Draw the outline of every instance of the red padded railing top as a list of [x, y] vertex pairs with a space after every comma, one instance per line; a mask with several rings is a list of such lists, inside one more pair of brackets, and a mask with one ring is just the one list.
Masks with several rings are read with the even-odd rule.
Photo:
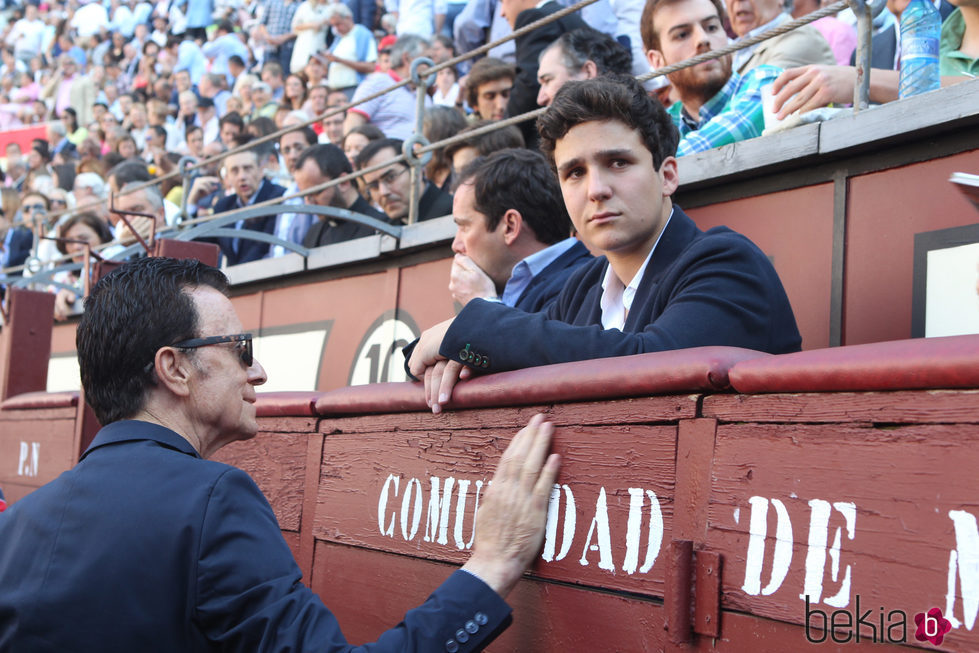
[[904, 340], [814, 350], [742, 361], [733, 366], [729, 374], [732, 387], [740, 393], [806, 392], [819, 391], [860, 391], [971, 388], [979, 387], [979, 334], [947, 337]]
[[[636, 355], [613, 359], [601, 359], [536, 367], [474, 378], [460, 383], [454, 390], [450, 408], [526, 405], [664, 394], [725, 390], [729, 388], [728, 371], [738, 362], [770, 355], [746, 349], [726, 347], [702, 347], [689, 349]], [[427, 410], [422, 383], [384, 383], [365, 386], [352, 386], [325, 393], [316, 402], [315, 409], [318, 414], [354, 414]]]
[[42, 409], [63, 408], [77, 406], [79, 398], [79, 391], [49, 392], [40, 391], [19, 394], [0, 403], [0, 410], [19, 410]]
[[324, 393], [316, 391], [283, 391], [279, 392], [258, 393], [256, 404], [256, 412], [259, 417], [274, 417], [311, 416], [315, 415], [314, 406], [316, 402]]

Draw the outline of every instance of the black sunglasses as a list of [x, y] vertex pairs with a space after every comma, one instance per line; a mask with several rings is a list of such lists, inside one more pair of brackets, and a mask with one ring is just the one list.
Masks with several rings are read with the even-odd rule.
[[172, 344], [171, 347], [182, 349], [191, 349], [218, 344], [227, 343], [237, 343], [235, 348], [243, 364], [249, 369], [253, 363], [253, 356], [252, 333], [243, 333], [239, 334], [207, 337], [191, 339]]

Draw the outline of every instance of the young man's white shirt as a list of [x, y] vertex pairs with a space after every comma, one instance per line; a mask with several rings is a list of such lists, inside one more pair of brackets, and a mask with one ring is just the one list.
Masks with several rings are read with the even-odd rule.
[[603, 292], [600, 301], [602, 325], [604, 329], [614, 329], [624, 330], [624, 324], [647, 266], [673, 215], [673, 209], [645, 260], [628, 285], [624, 286], [614, 272], [610, 263], [602, 283]]

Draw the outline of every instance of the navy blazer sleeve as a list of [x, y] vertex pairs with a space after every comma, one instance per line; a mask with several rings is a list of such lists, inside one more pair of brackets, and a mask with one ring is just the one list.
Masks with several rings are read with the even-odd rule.
[[462, 652], [480, 650], [510, 623], [510, 607], [490, 588], [467, 572], [456, 571], [420, 606], [408, 612], [397, 626], [382, 634], [375, 643], [357, 647], [348, 644], [335, 617], [301, 581], [301, 573], [280, 532], [271, 508], [249, 475], [232, 467], [215, 481], [203, 519], [198, 562], [193, 579], [191, 614], [205, 636], [221, 650], [262, 651], [445, 651], [445, 643], [471, 620], [479, 627], [458, 650]]
[[[745, 237], [725, 228], [716, 228], [705, 233], [697, 232], [687, 217], [681, 216], [671, 227], [674, 240], [682, 241], [696, 231], [676, 258], [664, 262], [660, 249], [654, 253], [636, 295], [623, 331], [601, 327], [600, 299], [607, 260], [602, 257], [576, 271], [555, 303], [544, 313], [529, 314], [491, 302], [472, 300], [456, 317], [442, 341], [440, 355], [477, 367], [483, 372], [496, 372], [540, 365], [711, 345], [737, 346], [776, 354], [799, 350], [801, 342], [789, 302], [775, 272], [765, 255]], [[674, 244], [661, 242], [664, 249]]]

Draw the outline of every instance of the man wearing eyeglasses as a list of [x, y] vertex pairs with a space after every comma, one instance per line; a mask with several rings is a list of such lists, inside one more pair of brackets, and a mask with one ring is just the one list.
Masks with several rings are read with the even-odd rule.
[[[268, 502], [245, 471], [206, 459], [227, 443], [256, 436], [256, 387], [267, 381], [265, 371], [252, 355], [251, 342], [227, 296], [227, 280], [218, 270], [193, 261], [145, 257], [108, 274], [93, 288], [77, 331], [79, 366], [86, 399], [103, 426], [74, 468], [13, 504], [0, 518], [0, 650], [33, 651], [351, 651], [333, 615], [301, 581], [301, 574]], [[548, 454], [553, 427], [538, 416], [514, 437], [478, 509], [476, 537], [470, 559], [370, 649], [374, 651], [476, 651], [491, 642], [510, 622], [510, 608], [503, 600], [541, 549], [549, 494], [561, 463], [557, 454]]]
[[[408, 164], [401, 162], [395, 162], [383, 168], [364, 174], [362, 178], [369, 199], [383, 210], [392, 224], [404, 224], [408, 220], [410, 201], [411, 176]], [[418, 217], [419, 221], [450, 215], [452, 211], [452, 196], [440, 189], [431, 182], [423, 179], [419, 204]], [[380, 139], [368, 143], [356, 158], [355, 165], [358, 170], [367, 169], [397, 158], [402, 152], [403, 141], [396, 139]]]

